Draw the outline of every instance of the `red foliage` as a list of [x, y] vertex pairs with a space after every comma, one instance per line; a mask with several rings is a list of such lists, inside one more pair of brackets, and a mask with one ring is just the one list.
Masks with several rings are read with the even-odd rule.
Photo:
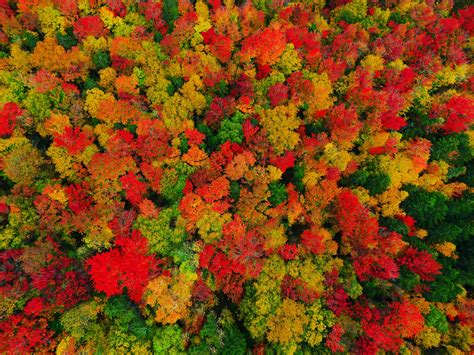
[[261, 270], [263, 265], [262, 257], [264, 256], [264, 240], [257, 232], [251, 231], [247, 231], [245, 225], [240, 216], [235, 215], [233, 221], [226, 223], [222, 229], [223, 237], [218, 247], [223, 251], [225, 251], [231, 260], [234, 260], [245, 266], [245, 275], [252, 278], [257, 277]]
[[364, 336], [358, 342], [359, 349], [364, 353], [374, 353], [382, 349], [387, 351], [396, 352], [398, 351], [403, 342], [403, 338], [412, 338], [422, 330], [424, 325], [424, 317], [416, 306], [405, 300], [398, 302], [392, 302], [386, 310], [382, 310], [367, 306], [359, 308], [359, 314], [361, 318], [361, 324], [364, 331]]
[[299, 252], [297, 245], [293, 244], [286, 244], [278, 248], [278, 252], [281, 257], [285, 260], [287, 260], [285, 261], [297, 259], [296, 258]]
[[168, 26], [162, 16], [162, 2], [158, 2], [151, 0], [144, 2], [140, 2], [139, 7], [143, 13], [147, 21], [151, 21], [156, 30], [157, 30], [163, 35], [165, 35], [168, 29]]
[[284, 102], [288, 100], [288, 96], [289, 90], [287, 86], [281, 83], [277, 83], [273, 85], [268, 89], [268, 97], [273, 108], [274, 107], [283, 104]]
[[272, 70], [270, 65], [265, 64], [263, 65], [258, 65], [257, 67], [257, 71], [256, 78], [260, 80], [267, 77], [270, 74], [271, 70]]
[[302, 243], [311, 253], [316, 254], [323, 254], [325, 250], [325, 248], [322, 237], [312, 233], [308, 230], [306, 230], [302, 233], [301, 238]]
[[266, 28], [251, 35], [243, 40], [240, 53], [244, 61], [254, 57], [258, 65], [273, 64], [275, 63], [283, 52], [286, 46], [286, 42], [284, 34], [278, 30], [270, 28]]
[[301, 100], [305, 100], [306, 98], [311, 96], [314, 89], [312, 82], [308, 79], [304, 78], [303, 73], [299, 71], [291, 74], [287, 81], [288, 86], [289, 84], [290, 90], [290, 97], [297, 102]]
[[350, 312], [349, 305], [350, 305], [349, 301], [349, 297], [345, 291], [342, 286], [338, 285], [330, 292], [326, 292], [325, 296], [328, 307], [336, 316], [340, 316], [342, 314], [346, 314]]
[[308, 284], [300, 279], [296, 279], [286, 274], [282, 281], [281, 286], [281, 290], [284, 297], [287, 297], [296, 301], [301, 301], [308, 304], [312, 303], [321, 296], [318, 293], [308, 288]]
[[[314, 65], [320, 60], [322, 59], [321, 53], [320, 42], [317, 34], [309, 32], [304, 24], [302, 27], [293, 27], [287, 30], [286, 33], [287, 42], [292, 43], [299, 52], [301, 52], [304, 58], [309, 66]], [[301, 22], [302, 17], [297, 15], [305, 13], [298, 10], [294, 11], [300, 14], [295, 14]]]
[[204, 44], [209, 45], [210, 50], [213, 55], [223, 63], [227, 63], [230, 59], [232, 50], [233, 43], [231, 39], [224, 35], [220, 34], [216, 34], [214, 28], [211, 28], [205, 32], [201, 33], [204, 40]]
[[229, 195], [230, 189], [230, 185], [228, 180], [223, 176], [221, 176], [207, 185], [200, 187], [196, 189], [196, 193], [202, 197], [206, 202], [214, 202], [221, 199]]
[[136, 302], [140, 302], [145, 288], [151, 276], [157, 269], [157, 261], [153, 255], [146, 255], [148, 251], [148, 246], [147, 239], [141, 236], [140, 231], [134, 230], [131, 237], [117, 237], [116, 242], [116, 247], [106, 252], [94, 256], [87, 260], [86, 264], [89, 268], [89, 272], [97, 290], [105, 293], [108, 297], [121, 294], [127, 287], [128, 294], [131, 299]]
[[279, 168], [283, 173], [285, 173], [287, 169], [294, 167], [295, 163], [295, 153], [292, 151], [287, 151], [284, 156], [276, 157], [271, 159], [270, 162], [272, 164]]
[[399, 265], [404, 265], [410, 270], [415, 273], [419, 275], [422, 280], [427, 281], [433, 281], [436, 275], [440, 274], [442, 266], [435, 260], [431, 254], [424, 250], [420, 251], [412, 247], [408, 247], [402, 255], [398, 259]]
[[113, 12], [115, 16], [125, 17], [127, 13], [127, 9], [122, 0], [106, 0], [107, 4], [109, 8]]
[[4, 354], [20, 354], [43, 353], [52, 353], [56, 343], [54, 339], [54, 332], [48, 328], [48, 322], [46, 318], [30, 317], [20, 314], [15, 314], [0, 322], [0, 352]]
[[4, 106], [0, 113], [0, 137], [8, 136], [12, 134], [15, 127], [17, 118], [22, 114], [22, 111], [17, 104], [12, 102], [7, 102]]
[[326, 346], [334, 353], [338, 352], [342, 352], [344, 351], [344, 347], [341, 343], [341, 337], [344, 333], [345, 332], [341, 325], [338, 323], [334, 325], [330, 332], [326, 341]]
[[201, 278], [194, 283], [193, 287], [192, 296], [196, 301], [205, 303], [212, 299], [213, 299], [213, 293], [211, 289], [205, 284]]
[[446, 134], [450, 134], [464, 131], [468, 129], [473, 123], [474, 118], [473, 114], [474, 110], [474, 101], [468, 98], [460, 96], [455, 96], [448, 101], [444, 107], [442, 107], [441, 112], [447, 114], [446, 120], [442, 127]]
[[195, 144], [197, 145], [202, 144], [206, 136], [202, 133], [200, 132], [196, 129], [186, 129], [185, 132], [185, 134], [188, 139], [190, 144]]
[[89, 132], [85, 132], [79, 127], [74, 128], [69, 126], [65, 128], [64, 133], [54, 138], [54, 143], [59, 146], [67, 149], [69, 154], [74, 155], [80, 153], [88, 146], [93, 142], [92, 134]]
[[220, 122], [223, 118], [231, 116], [235, 111], [235, 100], [229, 97], [227, 98], [215, 97], [211, 103], [208, 111], [205, 117], [205, 121], [209, 126], [214, 127]]
[[339, 104], [341, 105], [336, 106], [330, 111], [328, 119], [328, 125], [331, 131], [331, 137], [335, 140], [339, 142], [351, 141], [357, 137], [360, 129], [362, 128], [362, 123], [358, 120], [356, 111], [354, 108], [346, 109], [343, 104]]
[[392, 112], [387, 112], [383, 114], [382, 113], [381, 118], [382, 124], [384, 128], [385, 129], [398, 130], [403, 127], [407, 126], [407, 122], [401, 117], [397, 115]]
[[73, 31], [75, 35], [78, 39], [82, 40], [89, 36], [99, 37], [104, 36], [107, 32], [107, 30], [104, 26], [104, 24], [98, 15], [88, 16], [80, 18], [74, 23], [73, 27]]
[[120, 176], [120, 181], [124, 190], [126, 194], [127, 199], [134, 205], [136, 205], [140, 203], [143, 197], [147, 190], [147, 184], [139, 180], [136, 175], [131, 172], [121, 177]]

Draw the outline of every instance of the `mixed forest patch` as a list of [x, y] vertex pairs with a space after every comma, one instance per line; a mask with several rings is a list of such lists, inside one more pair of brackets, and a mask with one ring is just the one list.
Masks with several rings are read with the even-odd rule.
[[474, 7], [453, 0], [301, 0], [297, 1], [269, 0], [0, 0], [0, 353], [113, 354], [262, 354], [389, 353], [418, 354], [426, 351], [459, 354], [473, 352], [474, 188], [474, 84], [472, 63]]

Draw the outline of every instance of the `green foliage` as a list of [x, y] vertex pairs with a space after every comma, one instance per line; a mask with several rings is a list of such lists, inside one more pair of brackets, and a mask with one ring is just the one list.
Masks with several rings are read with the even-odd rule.
[[150, 219], [139, 216], [135, 223], [135, 227], [140, 230], [144, 237], [148, 239], [151, 252], [164, 256], [173, 256], [180, 250], [183, 243], [187, 236], [184, 225], [184, 221], [176, 207], [162, 209], [157, 218]]
[[125, 295], [121, 295], [119, 296], [111, 297], [104, 308], [104, 314], [111, 319], [114, 323], [122, 332], [131, 334], [140, 339], [145, 339], [151, 337], [151, 329], [146, 325], [144, 320], [140, 315], [136, 308]]
[[188, 176], [194, 172], [195, 168], [183, 162], [179, 162], [173, 169], [166, 170], [162, 177], [161, 182], [161, 194], [171, 205], [178, 204], [182, 196], [182, 192], [185, 186]]
[[296, 164], [293, 168], [293, 180], [292, 178], [293, 183], [296, 187], [296, 188], [299, 192], [303, 192], [304, 190], [304, 185], [303, 180], [304, 174], [305, 174], [303, 165], [300, 165]]
[[470, 147], [469, 142], [469, 137], [464, 133], [455, 133], [448, 136], [445, 136], [438, 139], [432, 139], [433, 143], [430, 158], [432, 160], [442, 160], [459, 167], [463, 167], [468, 162], [473, 159], [473, 151]]
[[33, 205], [25, 200], [26, 201], [18, 201], [17, 199], [16, 203], [20, 208], [19, 213], [10, 213], [8, 216], [8, 221], [7, 225], [0, 229], [0, 250], [17, 249], [22, 247], [35, 237], [35, 230], [34, 226], [37, 226], [39, 222], [39, 217]]
[[446, 315], [443, 313], [437, 308], [431, 305], [431, 309], [430, 313], [426, 316], [425, 317], [425, 323], [427, 326], [431, 326], [437, 328], [440, 332], [444, 333], [448, 332], [449, 328], [449, 324], [447, 320]]
[[220, 97], [225, 97], [229, 95], [230, 94], [230, 90], [229, 85], [225, 80], [221, 80], [215, 84], [213, 88], [216, 95]]
[[99, 52], [94, 53], [92, 57], [93, 62], [97, 70], [103, 69], [109, 67], [111, 64], [111, 60], [109, 52], [105, 51], [97, 51]]
[[211, 152], [215, 150], [219, 144], [219, 139], [205, 123], [199, 122], [196, 127], [199, 132], [203, 133], [206, 137], [205, 141], [206, 149], [207, 152]]
[[369, 191], [370, 195], [372, 196], [383, 193], [389, 186], [390, 184], [390, 178], [387, 174], [383, 173], [379, 173], [377, 174], [371, 174], [369, 178], [367, 180], [364, 187], [366, 187]]
[[379, 224], [384, 227], [388, 228], [390, 230], [398, 233], [405, 237], [408, 236], [409, 231], [409, 227], [403, 222], [397, 219], [393, 218], [390, 218], [384, 217], [379, 220]]
[[37, 123], [41, 122], [45, 119], [50, 116], [51, 108], [51, 103], [47, 95], [42, 93], [38, 93], [33, 91], [30, 91], [24, 102], [25, 107], [30, 113], [33, 117]]
[[336, 21], [340, 21], [342, 20], [348, 23], [354, 23], [363, 22], [367, 18], [366, 13], [367, 15], [367, 0], [354, 0], [337, 9], [337, 12], [335, 18]]
[[180, 142], [179, 147], [181, 154], [183, 154], [187, 153], [190, 147], [188, 141], [189, 140], [185, 137], [183, 138], [181, 138]]
[[407, 186], [405, 189], [409, 194], [408, 198], [401, 203], [401, 206], [407, 214], [415, 218], [417, 225], [423, 228], [428, 228], [433, 227], [441, 222], [445, 218], [448, 211], [447, 200], [448, 200], [446, 196], [439, 192], [431, 192], [412, 186]]
[[397, 278], [397, 282], [400, 286], [400, 287], [409, 292], [409, 291], [413, 290], [414, 287], [420, 283], [420, 279], [419, 275], [415, 274], [403, 266], [400, 270], [400, 275], [398, 279]]
[[227, 324], [223, 324], [214, 313], [208, 315], [205, 323], [199, 334], [200, 339], [200, 343], [189, 348], [189, 354], [209, 354], [214, 353], [223, 354], [223, 353], [235, 355], [246, 354], [247, 344], [244, 336], [232, 321]]
[[24, 50], [31, 52], [35, 47], [37, 43], [40, 39], [38, 35], [34, 33], [26, 31], [19, 36], [19, 39], [21, 43], [21, 48]]
[[242, 123], [246, 116], [239, 111], [237, 111], [232, 117], [222, 120], [220, 128], [217, 134], [219, 140], [221, 144], [229, 140], [236, 143], [241, 143], [243, 139], [243, 134]]
[[427, 239], [429, 242], [438, 243], [446, 241], [454, 242], [461, 234], [463, 230], [462, 228], [454, 224], [447, 223], [447, 222], [436, 224], [435, 228], [432, 228], [429, 233]]
[[67, 28], [64, 34], [60, 33], [56, 33], [56, 37], [59, 45], [63, 46], [67, 51], [76, 45], [77, 45], [78, 41], [76, 37], [74, 36], [73, 29], [74, 28], [71, 27]]
[[183, 77], [173, 76], [167, 76], [166, 79], [171, 82], [170, 83], [167, 88], [167, 93], [171, 96], [176, 92], [183, 86], [185, 82]]
[[95, 301], [89, 301], [77, 305], [73, 308], [65, 312], [60, 318], [61, 324], [65, 332], [69, 334], [78, 341], [95, 339], [97, 335], [103, 332], [100, 325], [97, 321], [100, 312], [100, 308]]
[[163, 13], [163, 18], [166, 22], [168, 24], [169, 28], [168, 32], [170, 33], [173, 31], [174, 27], [174, 22], [178, 19], [179, 15], [178, 2], [177, 0], [163, 0], [163, 5], [162, 9]]
[[354, 187], [361, 186], [367, 189], [372, 197], [373, 196], [383, 193], [390, 185], [390, 177], [386, 174], [377, 170], [374, 166], [368, 166], [366, 169], [357, 171], [341, 181], [342, 186]]
[[231, 181], [230, 186], [230, 192], [229, 196], [235, 201], [236, 201], [239, 199], [240, 195], [240, 188], [241, 190], [239, 183], [235, 181]]
[[288, 196], [288, 194], [286, 189], [286, 185], [284, 183], [277, 181], [272, 181], [269, 185], [269, 189], [271, 193], [269, 200], [273, 206], [276, 206], [283, 202], [287, 200]]
[[156, 328], [154, 337], [153, 338], [153, 350], [155, 354], [184, 354], [184, 340], [181, 327], [177, 325], [171, 325], [169, 326], [164, 326]]
[[460, 274], [458, 270], [453, 269], [450, 265], [443, 265], [443, 273], [437, 276], [434, 282], [430, 283], [430, 290], [425, 296], [426, 299], [431, 302], [442, 302], [446, 303], [450, 302], [456, 298], [462, 291], [461, 287], [459, 285], [459, 278]]

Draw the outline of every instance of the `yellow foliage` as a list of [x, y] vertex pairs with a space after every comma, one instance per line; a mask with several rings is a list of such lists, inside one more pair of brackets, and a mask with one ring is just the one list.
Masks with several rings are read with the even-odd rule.
[[44, 127], [46, 132], [51, 135], [58, 135], [64, 133], [65, 128], [71, 126], [71, 124], [68, 116], [61, 114], [57, 114], [52, 112], [50, 118], [46, 119], [44, 123]]
[[198, 1], [195, 6], [195, 9], [198, 16], [198, 20], [196, 25], [194, 27], [195, 31], [199, 33], [201, 32], [205, 32], [206, 31], [212, 27], [211, 23], [209, 21], [209, 10], [206, 4], [202, 1]]
[[405, 191], [397, 189], [398, 188], [391, 187], [381, 194], [377, 195], [378, 204], [379, 204], [382, 216], [387, 217], [393, 217], [398, 214], [401, 214], [402, 212], [399, 206], [402, 201], [408, 197], [408, 193]]
[[92, 145], [88, 145], [80, 154], [76, 159], [85, 165], [88, 165], [93, 157], [99, 150], [95, 144], [90, 144]]
[[113, 133], [113, 127], [111, 124], [107, 124], [103, 123], [104, 124], [98, 124], [98, 125], [94, 127], [94, 132], [97, 137], [99, 144], [103, 147], [105, 147], [109, 138], [110, 138], [112, 133]]
[[446, 86], [456, 84], [457, 82], [465, 80], [468, 76], [470, 68], [468, 64], [463, 64], [452, 68], [447, 66], [442, 69], [435, 74], [437, 79], [433, 86]]
[[415, 343], [421, 345], [426, 349], [437, 347], [440, 345], [441, 339], [441, 335], [437, 330], [437, 329], [431, 326], [425, 326], [421, 333], [415, 336]]
[[122, 93], [128, 93], [134, 95], [138, 95], [139, 91], [137, 87], [138, 83], [138, 80], [134, 75], [130, 76], [122, 75], [118, 77], [117, 77], [115, 81], [115, 85], [118, 93], [124, 92]]
[[395, 60], [388, 63], [387, 66], [389, 68], [401, 71], [402, 70], [408, 67], [403, 61], [403, 60], [399, 58]]
[[31, 55], [25, 51], [22, 50], [19, 44], [15, 43], [13, 43], [10, 48], [10, 56], [8, 60], [9, 64], [14, 68], [23, 72], [26, 72], [30, 70], [31, 64]]
[[292, 73], [301, 69], [302, 63], [298, 53], [295, 49], [293, 44], [291, 43], [286, 45], [286, 48], [276, 66], [280, 71], [286, 75], [290, 75]]
[[289, 343], [291, 342], [296, 343], [300, 342], [304, 331], [304, 327], [309, 323], [309, 318], [305, 313], [305, 309], [304, 305], [290, 299], [284, 299], [283, 302], [274, 315], [271, 316], [268, 321], [268, 326], [269, 330], [267, 335], [267, 339], [272, 342], [285, 343]]
[[331, 327], [334, 323], [332, 319], [328, 319], [328, 315], [332, 313], [322, 310], [321, 303], [318, 301], [308, 307], [307, 312], [309, 317], [309, 321], [305, 335], [305, 341], [311, 346], [315, 346], [321, 343], [323, 339], [323, 333], [327, 327]]
[[116, 71], [112, 67], [109, 67], [102, 69], [99, 72], [99, 78], [100, 76], [99, 85], [105, 88], [109, 88], [114, 85], [117, 75]]
[[377, 55], [368, 54], [361, 62], [362, 67], [366, 68], [369, 72], [373, 72], [381, 70], [384, 68], [384, 62], [383, 58]]
[[111, 101], [116, 101], [113, 95], [109, 93], [105, 93], [101, 90], [97, 88], [92, 88], [94, 89], [87, 90], [86, 95], [85, 105], [85, 109], [91, 116], [96, 117], [99, 112], [101, 102], [106, 100]]
[[419, 174], [417, 173], [412, 160], [401, 154], [396, 154], [394, 159], [387, 156], [382, 156], [380, 159], [380, 169], [386, 173], [390, 178], [391, 186], [398, 189], [403, 185], [401, 184], [416, 183]]
[[456, 245], [450, 242], [445, 242], [443, 243], [435, 244], [434, 246], [436, 250], [442, 254], [447, 257], [451, 257], [456, 258], [458, 257], [454, 254], [456, 250]]
[[274, 166], [270, 165], [267, 167], [268, 173], [268, 175], [270, 179], [270, 181], [276, 181], [280, 179], [282, 175], [282, 171], [278, 168]]
[[107, 220], [100, 220], [90, 226], [87, 230], [84, 239], [85, 244], [92, 249], [97, 249], [106, 248], [110, 247], [110, 242], [114, 239], [114, 234], [108, 226]]
[[302, 123], [300, 119], [297, 116], [298, 109], [294, 104], [290, 104], [287, 106], [278, 106], [272, 109], [263, 110], [260, 114], [260, 122], [267, 132], [269, 141], [274, 148], [276, 153], [280, 154], [287, 150], [291, 150], [295, 148], [299, 141], [299, 135], [295, 131]]
[[176, 135], [182, 132], [187, 128], [193, 128], [194, 124], [190, 118], [195, 111], [198, 114], [202, 113], [207, 104], [204, 96], [198, 91], [203, 85], [201, 81], [197, 75], [193, 75], [182, 87], [179, 93], [175, 93], [172, 97], [163, 104], [162, 114], [164, 122], [167, 128]]
[[286, 243], [287, 239], [284, 226], [281, 224], [273, 226], [274, 225], [267, 226], [263, 226], [261, 231], [265, 237], [265, 249], [276, 249]]
[[348, 164], [352, 159], [351, 155], [345, 150], [339, 148], [333, 143], [329, 143], [325, 145], [324, 152], [324, 157], [328, 162], [330, 164], [336, 167], [341, 171], [345, 170]]
[[186, 316], [192, 303], [191, 301], [192, 287], [194, 282], [191, 280], [184, 274], [181, 273], [174, 277], [161, 275], [148, 283], [145, 299], [147, 304], [153, 307], [157, 307], [155, 315], [155, 320], [160, 323], [165, 324], [173, 324]]
[[51, 6], [47, 6], [45, 7], [39, 7], [37, 11], [38, 15], [38, 19], [41, 27], [42, 32], [45, 33], [46, 37], [54, 37], [57, 32], [64, 33], [67, 23], [66, 18], [62, 15], [60, 11]]
[[33, 66], [43, 68], [47, 70], [54, 71], [66, 71], [71, 63], [72, 58], [68, 55], [63, 47], [57, 44], [56, 38], [46, 37], [43, 42], [38, 42], [32, 54], [31, 58]]
[[273, 314], [281, 302], [280, 293], [281, 295], [280, 284], [286, 273], [285, 261], [277, 254], [272, 254], [266, 261], [259, 276], [254, 284], [255, 290], [255, 295], [250, 298], [244, 298], [242, 305], [245, 310], [245, 322], [247, 328], [254, 339], [263, 340], [268, 329], [267, 325], [269, 317]]
[[206, 243], [210, 244], [214, 242], [222, 237], [222, 226], [231, 220], [231, 216], [229, 213], [221, 214], [211, 209], [209, 209], [202, 217], [197, 220], [196, 226], [201, 237]]
[[53, 161], [56, 170], [62, 178], [74, 179], [76, 174], [73, 167], [73, 158], [70, 156], [65, 148], [56, 146], [55, 145], [51, 145], [46, 153]]
[[108, 43], [107, 39], [103, 37], [99, 37], [97, 38], [93, 36], [88, 36], [83, 40], [83, 44], [82, 48], [83, 52], [90, 56], [94, 53], [100, 51], [107, 51], [109, 46]]
[[315, 292], [322, 293], [324, 289], [324, 277], [320, 268], [314, 263], [313, 263], [311, 258], [306, 258], [303, 260], [292, 260], [288, 262], [287, 267], [287, 273], [294, 278], [299, 278], [308, 284], [308, 287]]
[[329, 109], [332, 105], [333, 100], [331, 97], [332, 89], [332, 85], [330, 80], [328, 74], [324, 72], [325, 73], [319, 74], [311, 74], [311, 80], [313, 84], [314, 88], [312, 100], [309, 103], [310, 106], [309, 111], [310, 115], [316, 111]]
[[56, 200], [64, 205], [68, 202], [68, 198], [65, 193], [63, 188], [58, 184], [57, 184], [53, 186], [48, 185], [44, 190], [43, 193], [48, 195], [52, 200]]
[[39, 151], [30, 143], [24, 143], [26, 144], [17, 145], [6, 155], [3, 161], [3, 173], [12, 181], [19, 184], [32, 184], [35, 180], [40, 172], [40, 168], [43, 162], [43, 159]]

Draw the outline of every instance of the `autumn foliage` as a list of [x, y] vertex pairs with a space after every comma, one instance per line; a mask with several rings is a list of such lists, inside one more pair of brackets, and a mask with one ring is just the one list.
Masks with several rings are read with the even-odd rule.
[[474, 7], [461, 0], [313, 0], [139, 0], [0, 0], [0, 353], [11, 354], [188, 354], [412, 354], [431, 353], [468, 354], [474, 352], [474, 264], [473, 229], [474, 84], [472, 63]]

